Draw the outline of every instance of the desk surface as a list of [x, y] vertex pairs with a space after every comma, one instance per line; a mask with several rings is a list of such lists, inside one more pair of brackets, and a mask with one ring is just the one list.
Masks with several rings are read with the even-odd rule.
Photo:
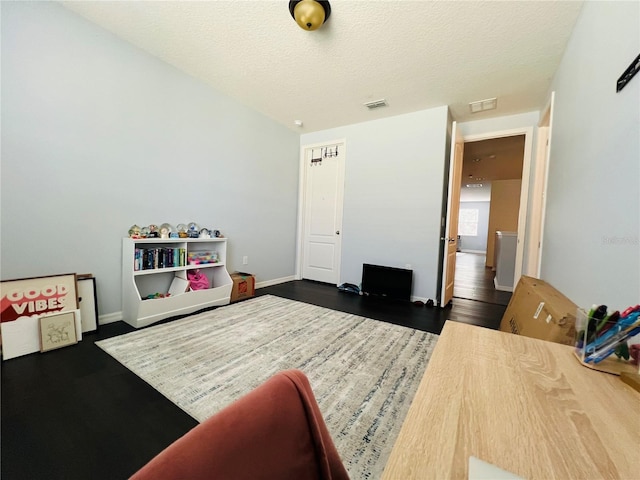
[[468, 457], [473, 456], [527, 479], [602, 479], [609, 478], [640, 479], [640, 395], [616, 376], [591, 370], [580, 365], [571, 347], [454, 322], [447, 321], [393, 449], [383, 475], [385, 480], [434, 479], [468, 479]]

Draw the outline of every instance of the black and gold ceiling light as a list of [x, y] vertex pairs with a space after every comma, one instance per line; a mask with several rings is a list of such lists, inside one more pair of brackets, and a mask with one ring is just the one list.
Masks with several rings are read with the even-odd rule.
[[311, 31], [320, 28], [330, 16], [331, 12], [329, 1], [323, 0], [290, 0], [289, 5], [289, 10], [291, 15], [299, 26], [305, 30]]

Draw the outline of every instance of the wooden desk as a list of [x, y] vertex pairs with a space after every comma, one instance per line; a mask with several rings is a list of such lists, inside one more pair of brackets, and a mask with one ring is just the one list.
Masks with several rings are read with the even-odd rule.
[[393, 449], [383, 475], [386, 480], [433, 479], [468, 479], [468, 458], [472, 455], [529, 480], [540, 479], [640, 479], [640, 395], [616, 376], [591, 370], [580, 365], [573, 355], [571, 347], [454, 322], [447, 321]]

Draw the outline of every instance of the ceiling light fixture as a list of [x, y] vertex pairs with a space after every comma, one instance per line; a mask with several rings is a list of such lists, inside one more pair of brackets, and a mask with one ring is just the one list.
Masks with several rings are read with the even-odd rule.
[[329, 17], [331, 13], [331, 7], [328, 0], [290, 0], [289, 5], [289, 10], [291, 15], [299, 26], [305, 30], [312, 31], [321, 27]]

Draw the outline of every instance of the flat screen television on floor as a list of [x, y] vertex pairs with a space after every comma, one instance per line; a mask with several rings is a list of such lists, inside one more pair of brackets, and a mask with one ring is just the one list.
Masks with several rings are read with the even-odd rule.
[[361, 289], [364, 294], [380, 296], [398, 300], [410, 300], [412, 287], [412, 270], [383, 266], [368, 264], [363, 264], [362, 283]]

